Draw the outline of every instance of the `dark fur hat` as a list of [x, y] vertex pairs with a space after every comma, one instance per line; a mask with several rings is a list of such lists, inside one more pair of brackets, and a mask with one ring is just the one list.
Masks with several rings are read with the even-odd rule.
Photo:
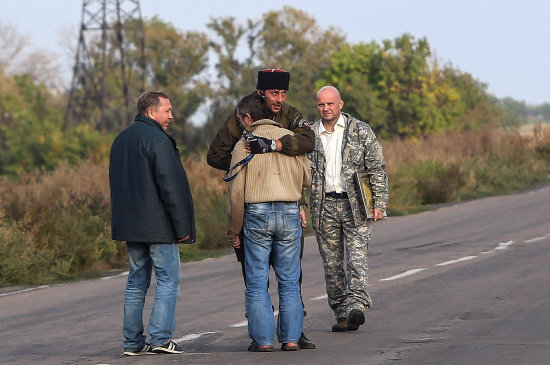
[[283, 70], [277, 69], [268, 69], [264, 70], [258, 71], [258, 80], [256, 88], [258, 90], [272, 90], [270, 89], [289, 90], [290, 73]]

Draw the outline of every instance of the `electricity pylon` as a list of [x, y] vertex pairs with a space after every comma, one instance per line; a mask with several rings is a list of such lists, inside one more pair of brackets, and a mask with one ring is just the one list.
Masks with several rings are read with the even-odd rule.
[[[130, 103], [135, 93], [143, 91], [145, 72], [145, 36], [139, 0], [83, 0], [81, 23], [77, 50], [68, 102], [64, 122], [65, 127], [71, 124], [88, 123], [93, 123], [95, 127], [101, 130], [110, 129], [120, 129], [130, 122]], [[137, 61], [132, 68], [128, 66], [127, 55], [127, 42], [125, 26], [131, 23], [136, 25], [132, 27], [136, 41], [131, 51]], [[136, 67], [140, 69], [139, 74], [138, 90], [130, 90], [129, 81]], [[115, 110], [108, 105], [118, 105]]]

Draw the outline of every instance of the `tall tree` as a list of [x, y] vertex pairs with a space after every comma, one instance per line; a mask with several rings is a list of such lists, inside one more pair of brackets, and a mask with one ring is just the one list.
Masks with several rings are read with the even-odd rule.
[[493, 105], [484, 85], [473, 80], [470, 75], [461, 73], [449, 66], [442, 68], [432, 59], [429, 45], [425, 37], [417, 40], [408, 33], [393, 40], [384, 40], [381, 46], [374, 42], [346, 47], [332, 54], [331, 65], [318, 82], [317, 86], [328, 83], [339, 88], [346, 103], [345, 109], [358, 117], [369, 121], [375, 130], [384, 138], [396, 136], [425, 136], [450, 129], [462, 130], [493, 122], [477, 111], [487, 112], [492, 110]]
[[217, 79], [213, 83], [215, 91], [209, 102], [210, 109], [207, 120], [200, 132], [202, 143], [207, 145], [228, 116], [234, 109], [236, 102], [245, 95], [255, 90], [257, 74], [258, 70], [269, 68], [285, 69], [291, 73], [291, 81], [287, 101], [298, 108], [309, 120], [317, 117], [314, 98], [315, 94], [314, 84], [325, 68], [330, 65], [330, 53], [346, 43], [342, 30], [332, 27], [322, 31], [315, 20], [305, 12], [286, 6], [280, 11], [271, 11], [264, 14], [259, 20], [248, 19], [244, 24], [231, 17], [213, 18], [208, 26], [216, 35], [210, 44], [216, 56]]
[[34, 81], [40, 83], [45, 84], [58, 90], [62, 88], [59, 62], [57, 61], [58, 57], [53, 52], [32, 47], [28, 37], [22, 35], [14, 25], [0, 21], [0, 48], [3, 52], [0, 52], [0, 66], [7, 75], [19, 75], [26, 74]]
[[0, 72], [0, 175], [8, 175], [16, 177], [22, 173], [42, 168], [52, 169], [61, 161], [75, 162], [79, 159], [87, 156], [94, 151], [103, 139], [97, 131], [92, 130], [89, 125], [83, 125], [64, 131], [62, 130], [63, 106], [62, 100], [45, 85], [36, 83], [27, 75], [17, 75], [10, 78]]
[[325, 30], [320, 28], [316, 20], [305, 12], [285, 5], [282, 11], [270, 11], [264, 14], [262, 21], [251, 35], [253, 51], [255, 58], [262, 68], [280, 68], [289, 71], [291, 75], [290, 89], [288, 96], [288, 101], [299, 109], [310, 120], [318, 117], [315, 105], [315, 83], [321, 76], [324, 70], [330, 66], [330, 54], [346, 45], [346, 37], [341, 29], [332, 26]]
[[[214, 137], [227, 118], [234, 109], [237, 102], [245, 95], [254, 90], [256, 79], [256, 68], [252, 64], [250, 49], [247, 45], [250, 31], [255, 25], [250, 21], [245, 25], [240, 23], [233, 17], [211, 18], [207, 27], [213, 31], [214, 35], [209, 44], [216, 57], [215, 67], [216, 71], [216, 77], [212, 82], [212, 94], [208, 102], [208, 112], [206, 120], [200, 129], [196, 131], [196, 140], [200, 147], [207, 146]], [[242, 49], [248, 50], [248, 53], [241, 54]]]
[[[190, 124], [192, 118], [206, 98], [211, 94], [211, 88], [202, 74], [208, 67], [208, 38], [204, 33], [192, 31], [182, 32], [178, 30], [171, 24], [154, 17], [144, 22], [145, 32], [145, 60], [147, 73], [145, 77], [145, 87], [138, 85], [143, 75], [136, 73], [134, 77], [134, 89], [161, 89], [170, 95], [173, 107], [174, 121], [171, 127], [171, 133], [175, 135], [178, 141], [188, 142], [193, 128]], [[129, 38], [128, 53], [129, 62], [135, 70], [142, 69], [136, 66], [141, 62], [138, 32], [131, 32], [133, 26], [138, 26], [138, 24], [128, 25], [127, 33]]]

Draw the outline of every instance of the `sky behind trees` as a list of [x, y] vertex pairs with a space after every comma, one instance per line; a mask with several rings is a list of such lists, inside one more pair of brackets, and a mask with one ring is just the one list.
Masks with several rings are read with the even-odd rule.
[[[262, 14], [270, 10], [280, 10], [286, 5], [305, 11], [316, 19], [321, 27], [338, 26], [347, 37], [347, 42], [354, 43], [393, 39], [407, 32], [418, 38], [426, 37], [435, 56], [440, 63], [448, 63], [488, 85], [488, 92], [500, 98], [508, 96], [533, 105], [550, 101], [550, 71], [547, 66], [550, 55], [550, 43], [547, 39], [550, 29], [547, 16], [550, 12], [550, 2], [543, 0], [533, 0], [522, 2], [507, 0], [489, 0], [481, 2], [470, 0], [420, 0], [416, 1], [394, 0], [385, 2], [370, 0], [311, 1], [307, 0], [281, 1], [276, 3], [247, 1], [243, 0], [221, 1], [207, 0], [200, 2], [176, 0], [140, 0], [142, 15], [148, 18], [158, 15], [160, 19], [173, 23], [178, 29], [208, 32], [206, 25], [211, 17], [232, 16], [243, 22], [250, 18], [259, 19]], [[0, 21], [14, 25], [23, 34], [28, 36], [33, 47], [42, 48], [58, 54], [64, 69], [69, 76], [73, 61], [67, 54], [67, 43], [76, 46], [82, 7], [82, 0], [55, 0], [49, 1], [27, 0], [20, 1], [0, 0], [1, 9], [7, 10], [0, 13]]]

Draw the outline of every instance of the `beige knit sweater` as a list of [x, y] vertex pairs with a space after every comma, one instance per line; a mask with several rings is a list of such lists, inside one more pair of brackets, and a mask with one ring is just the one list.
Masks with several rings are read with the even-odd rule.
[[[243, 168], [233, 180], [229, 182], [227, 211], [228, 215], [228, 227], [227, 238], [229, 242], [240, 233], [243, 226], [244, 204], [249, 203], [282, 201], [298, 201], [302, 194], [302, 189], [311, 185], [311, 174], [309, 164], [305, 155], [295, 156], [289, 156], [276, 152], [261, 154], [256, 154], [244, 169]], [[248, 129], [257, 136], [276, 140], [285, 135], [295, 134], [291, 131], [281, 127], [279, 123], [266, 119], [255, 121]], [[232, 153], [231, 167], [247, 156], [246, 155], [244, 139], [240, 139], [237, 143]]]

